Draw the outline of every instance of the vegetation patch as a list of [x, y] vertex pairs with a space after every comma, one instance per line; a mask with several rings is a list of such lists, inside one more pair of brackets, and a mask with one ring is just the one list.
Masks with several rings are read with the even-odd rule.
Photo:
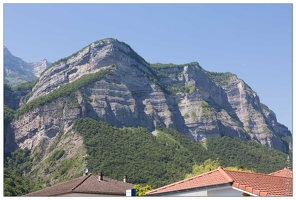
[[185, 84], [183, 83], [178, 83], [174, 84], [168, 85], [165, 87], [167, 91], [173, 94], [182, 93], [192, 93], [198, 90], [196, 88], [194, 85], [189, 86], [185, 86]]
[[210, 113], [213, 113], [214, 112], [214, 108], [210, 107], [210, 105], [205, 101], [203, 100], [199, 102], [198, 105], [199, 106], [202, 108], [202, 117], [208, 117]]
[[237, 138], [231, 138], [225, 136], [221, 138], [211, 138], [207, 139], [207, 147], [209, 151], [214, 152], [218, 155], [221, 161], [221, 166], [242, 166], [256, 172], [268, 174], [286, 167], [286, 159], [288, 154], [282, 152], [265, 146], [257, 143], [254, 141], [243, 141]]
[[28, 172], [32, 166], [32, 162], [30, 158], [30, 150], [26, 149], [19, 149], [9, 154], [5, 155], [4, 158], [4, 196], [20, 196], [29, 192], [30, 186], [30, 181], [29, 179], [25, 177], [26, 172]]
[[76, 109], [80, 108], [80, 105], [77, 98], [77, 93], [75, 92], [76, 93], [71, 93], [68, 99], [66, 100], [65, 105], [66, 105], [68, 109]]
[[228, 85], [231, 77], [235, 76], [236, 75], [229, 72], [224, 73], [214, 72], [210, 72], [206, 71], [207, 75], [216, 83], [223, 86]]
[[[120, 129], [103, 122], [98, 121], [88, 118], [82, 118], [75, 121], [73, 129], [82, 136], [86, 152], [79, 150], [77, 154], [72, 157], [67, 159], [62, 159], [66, 151], [62, 148], [56, 149], [49, 158], [50, 162], [46, 162], [38, 163], [39, 167], [30, 172], [34, 155], [27, 149], [19, 149], [9, 155], [5, 155], [4, 166], [4, 196], [19, 196], [42, 188], [46, 186], [50, 186], [50, 180], [58, 178], [58, 182], [69, 180], [82, 175], [83, 161], [83, 155], [88, 154], [87, 161], [87, 166], [91, 173], [95, 173], [104, 172], [105, 175], [116, 180], [121, 180], [123, 175], [127, 175], [130, 183], [150, 186], [154, 188], [182, 180], [189, 174], [194, 175], [204, 169], [211, 170], [215, 169], [217, 163], [225, 168], [231, 167], [237, 170], [244, 170], [248, 169], [252, 171], [267, 174], [282, 169], [286, 166], [286, 158], [289, 155], [273, 149], [259, 144], [253, 141], [242, 141], [241, 139], [225, 137], [219, 138], [210, 138], [206, 140], [206, 149], [201, 144], [190, 139], [184, 135], [172, 129], [168, 129], [158, 126], [156, 129], [159, 134], [156, 136], [152, 135], [146, 128], [138, 127], [133, 127]], [[43, 172], [43, 176], [37, 175]], [[139, 190], [142, 187], [137, 186]]]
[[186, 119], [190, 117], [188, 113], [185, 113], [184, 118]]
[[150, 62], [150, 67], [156, 70], [163, 69], [175, 68], [182, 69], [185, 67], [183, 66], [199, 65], [199, 63], [197, 62], [189, 62], [191, 63], [181, 64], [175, 64], [171, 63], [165, 64], [161, 63], [157, 63], [151, 64]]
[[13, 87], [11, 87], [12, 91], [23, 90], [32, 90], [32, 89], [38, 81], [40, 79], [37, 79], [27, 82], [21, 84]]
[[13, 120], [16, 112], [14, 111], [16, 110], [11, 109], [11, 108], [5, 105], [4, 106], [4, 124], [7, 125]]
[[48, 147], [48, 152], [50, 152], [54, 150], [57, 146], [59, 142], [60, 142], [62, 137], [62, 133], [61, 133], [55, 137], [53, 142], [49, 148]]
[[190, 115], [192, 119], [196, 120], [197, 118], [197, 116], [195, 112], [193, 111], [191, 111]]
[[111, 126], [104, 122], [96, 121], [89, 118], [83, 118], [75, 121], [73, 129], [82, 135], [84, 143], [88, 155], [88, 167], [92, 173], [96, 173], [103, 171], [108, 177], [121, 180], [123, 175], [129, 176], [129, 181], [135, 184], [150, 185], [154, 188], [176, 181], [181, 180], [185, 174], [189, 172], [193, 163], [202, 163], [207, 157], [211, 157], [211, 153], [207, 152], [201, 145], [172, 129], [166, 129], [158, 126], [157, 130], [160, 134], [156, 136], [153, 135], [145, 128], [140, 127], [136, 128], [125, 128], [121, 129]]

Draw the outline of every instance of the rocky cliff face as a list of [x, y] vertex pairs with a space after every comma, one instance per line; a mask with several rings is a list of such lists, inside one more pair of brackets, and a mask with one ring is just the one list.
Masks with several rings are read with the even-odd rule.
[[21, 59], [12, 55], [9, 50], [5, 47], [4, 48], [4, 81], [9, 84], [12, 85], [17, 85], [22, 83], [25, 82], [33, 80], [37, 78], [30, 70], [30, 65]]
[[10, 51], [4, 46], [4, 81], [10, 85], [14, 86], [29, 81], [31, 81], [37, 78], [44, 69], [48, 67], [51, 63], [49, 62], [45, 59], [43, 59], [37, 62], [29, 63], [25, 62], [20, 58], [13, 56]]
[[[291, 132], [284, 126], [278, 123], [274, 113], [261, 103], [256, 93], [245, 83], [233, 74], [227, 73], [214, 73], [206, 71], [196, 62], [183, 65], [175, 65], [149, 64], [142, 58], [128, 45], [113, 39], [105, 39], [93, 43], [72, 55], [56, 62], [49, 68], [42, 73], [27, 103], [36, 102], [51, 95], [51, 101], [42, 104], [38, 107], [31, 109], [27, 105], [26, 112], [11, 123], [11, 132], [14, 136], [16, 144], [22, 148], [27, 147], [31, 149], [37, 146], [41, 140], [50, 140], [60, 134], [65, 133], [70, 130], [74, 120], [83, 117], [90, 117], [98, 120], [102, 120], [119, 127], [130, 126], [145, 126], [152, 132], [159, 125], [175, 129], [193, 139], [197, 141], [203, 141], [207, 138], [227, 135], [231, 137], [238, 137], [244, 140], [254, 139], [260, 143], [284, 152], [288, 152], [288, 144], [281, 139], [286, 136], [291, 136]], [[71, 87], [89, 75], [108, 69], [116, 64], [117, 69], [100, 79], [78, 88], [69, 95], [52, 95], [65, 86]]]
[[46, 60], [47, 59], [42, 59], [42, 60], [35, 62], [29, 63], [29, 64], [31, 68], [31, 70], [36, 77], [39, 77], [42, 72], [49, 66], [52, 64], [52, 63]]

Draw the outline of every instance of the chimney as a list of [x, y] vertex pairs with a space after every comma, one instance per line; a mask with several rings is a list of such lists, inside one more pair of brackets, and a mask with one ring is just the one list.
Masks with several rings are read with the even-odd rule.
[[99, 181], [103, 181], [103, 174], [104, 173], [100, 172], [98, 178]]
[[123, 178], [123, 182], [126, 183], [127, 182], [127, 178], [126, 174]]

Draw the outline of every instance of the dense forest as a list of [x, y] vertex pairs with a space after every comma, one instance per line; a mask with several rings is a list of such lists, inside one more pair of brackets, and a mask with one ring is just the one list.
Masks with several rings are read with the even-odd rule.
[[[110, 125], [105, 122], [97, 121], [90, 118], [81, 118], [74, 122], [73, 130], [82, 136], [87, 153], [87, 167], [91, 173], [96, 173], [103, 172], [105, 176], [119, 180], [125, 175], [127, 175], [129, 182], [143, 186], [148, 185], [155, 188], [183, 179], [195, 170], [199, 166], [210, 161], [214, 162], [212, 168], [219, 164], [225, 167], [234, 167], [238, 169], [246, 169], [257, 172], [264, 173], [270, 173], [284, 168], [286, 165], [287, 154], [281, 152], [264, 146], [252, 141], [243, 141], [239, 139], [226, 137], [208, 139], [206, 143], [201, 143], [195, 142], [184, 135], [173, 129], [169, 129], [158, 126], [156, 135], [151, 134], [146, 128], [140, 127], [129, 127], [119, 128]], [[19, 196], [39, 189], [45, 184], [37, 180], [30, 180], [30, 170], [33, 160], [32, 155], [28, 149], [19, 149], [10, 155], [6, 155], [4, 165], [4, 192], [5, 196]], [[53, 155], [48, 158], [46, 162], [54, 162], [60, 158], [63, 152], [57, 148]], [[59, 173], [65, 173], [65, 170], [70, 170], [72, 163], [68, 163], [63, 165], [62, 171], [58, 169]]]

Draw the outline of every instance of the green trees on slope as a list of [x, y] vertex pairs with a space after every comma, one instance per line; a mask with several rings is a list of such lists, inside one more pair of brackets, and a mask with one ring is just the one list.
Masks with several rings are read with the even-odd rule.
[[229, 72], [222, 73], [220, 72], [207, 72], [209, 71], [206, 72], [211, 79], [215, 82], [220, 85], [225, 85], [229, 84], [230, 78], [236, 75]]
[[5, 105], [4, 106], [4, 124], [7, 125], [14, 119], [15, 112], [16, 111], [12, 109]]
[[9, 155], [6, 155], [4, 161], [4, 196], [20, 196], [29, 192], [30, 187], [30, 183], [29, 179], [24, 176], [24, 174], [29, 172], [30, 169], [32, 164], [30, 158], [30, 151], [27, 149], [19, 149]]
[[[205, 173], [216, 169], [220, 166], [221, 166], [221, 163], [219, 159], [215, 160], [207, 159], [205, 162], [200, 165], [197, 164], [193, 165], [191, 173], [185, 175], [185, 179]], [[238, 166], [229, 166], [224, 168], [230, 170], [245, 171], [251, 171], [242, 166], [236, 167]]]
[[195, 164], [192, 168], [192, 172], [188, 174], [185, 175], [185, 177], [186, 179], [197, 175], [202, 174], [209, 171], [216, 169], [220, 166], [220, 162], [217, 160], [215, 160], [207, 159], [205, 162], [200, 165]]
[[[201, 165], [207, 170], [216, 168], [220, 165], [225, 168], [230, 167], [233, 169], [249, 169], [256, 172], [269, 173], [281, 169], [285, 167], [285, 162], [286, 154], [253, 142], [245, 142], [239, 139], [225, 137], [209, 139], [206, 144], [207, 149], [203, 147], [200, 143], [195, 142], [184, 135], [172, 129], [168, 129], [161, 127], [157, 127], [157, 136], [152, 135], [146, 128], [138, 127], [133, 127], [120, 129], [109, 125], [105, 122], [101, 122], [88, 118], [76, 120], [73, 127], [78, 133], [82, 135], [88, 156], [88, 167], [92, 172], [97, 173], [101, 171], [108, 176], [115, 179], [121, 179], [123, 175], [127, 175], [130, 182], [143, 185], [147, 184], [154, 188], [159, 187], [177, 181], [182, 180], [186, 174], [196, 175], [195, 167], [200, 172], [199, 166]], [[204, 162], [209, 159], [210, 161]]]
[[[147, 185], [155, 188], [215, 169], [220, 165], [224, 168], [228, 169], [245, 170], [249, 169], [254, 172], [269, 173], [282, 169], [286, 166], [286, 161], [287, 155], [279, 151], [263, 146], [252, 141], [243, 141], [239, 139], [226, 137], [208, 139], [204, 146], [200, 143], [194, 141], [173, 129], [164, 128], [160, 126], [156, 128], [157, 132], [156, 137], [145, 128], [141, 127], [133, 127], [117, 128], [106, 123], [87, 118], [79, 118], [74, 123], [73, 130], [82, 136], [84, 145], [88, 155], [87, 160], [87, 166], [92, 174], [102, 172], [107, 176], [114, 179], [121, 180], [124, 175], [127, 175], [129, 182], [136, 184], [140, 184], [138, 189], [143, 188]], [[17, 196], [40, 189], [46, 185], [46, 181], [30, 170], [32, 165], [32, 156], [29, 150], [22, 150], [20, 149], [5, 158], [4, 181], [4, 191], [6, 196], [17, 195]], [[65, 152], [62, 147], [54, 151], [47, 159], [51, 164], [47, 166], [47, 171], [53, 175], [52, 177], [59, 176], [70, 173], [76, 161], [83, 158], [74, 157], [64, 161], [62, 158]], [[28, 179], [31, 175], [35, 176], [36, 181]], [[73, 176], [67, 176], [63, 181], [73, 178]], [[61, 164], [57, 168], [57, 163]]]
[[135, 128], [125, 128], [121, 129], [111, 126], [104, 122], [99, 122], [89, 118], [85, 118], [76, 120], [73, 127], [77, 132], [83, 136], [84, 143], [87, 150], [88, 157], [88, 167], [92, 173], [97, 173], [101, 171], [108, 176], [115, 179], [121, 179], [123, 175], [127, 175], [131, 183], [147, 184], [154, 188], [182, 179], [185, 173], [190, 173], [193, 163], [201, 163], [207, 158], [212, 156], [198, 143], [196, 143], [185, 136], [172, 129], [160, 129], [156, 137], [149, 132], [146, 128], [139, 127]]
[[242, 141], [241, 139], [235, 138], [225, 137], [220, 138], [215, 138], [207, 139], [207, 149], [212, 152], [218, 155], [221, 161], [221, 166], [233, 166], [244, 167], [256, 172], [263, 173], [270, 173], [286, 167], [287, 154], [284, 153], [257, 143], [254, 141]]

